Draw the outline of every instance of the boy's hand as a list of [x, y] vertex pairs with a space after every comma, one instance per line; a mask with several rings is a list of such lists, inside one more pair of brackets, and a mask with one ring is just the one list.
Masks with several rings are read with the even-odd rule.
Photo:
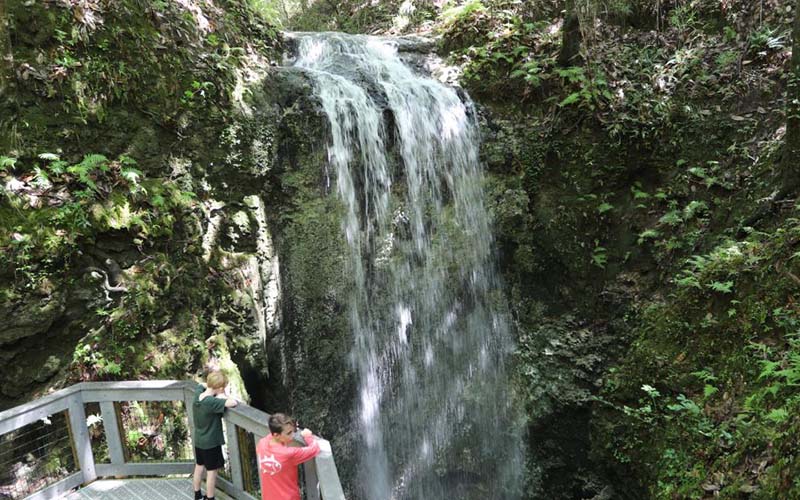
[[308, 437], [313, 435], [312, 431], [309, 429], [305, 428], [300, 433], [303, 438]]
[[238, 401], [232, 397], [227, 397], [225, 403], [225, 407], [228, 408], [234, 407], [238, 405]]

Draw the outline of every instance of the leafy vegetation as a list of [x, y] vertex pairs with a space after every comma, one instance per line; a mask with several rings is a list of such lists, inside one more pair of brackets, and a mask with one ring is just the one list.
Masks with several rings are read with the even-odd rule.
[[[547, 2], [522, 4], [485, 0], [480, 8], [456, 10], [439, 28], [471, 94], [491, 109], [486, 158], [490, 168], [490, 199], [520, 331], [518, 386], [528, 408], [543, 497], [574, 498], [601, 493], [580, 454], [590, 454], [597, 474], [611, 477], [618, 494], [632, 498], [793, 498], [800, 493], [791, 451], [797, 430], [795, 373], [798, 266], [796, 245], [797, 193], [783, 191], [780, 177], [790, 24], [794, 13], [779, 1], [763, 12], [753, 3], [679, 2], [567, 2], [578, 21], [579, 54], [565, 65], [561, 60], [567, 19]], [[592, 428], [591, 444], [567, 439], [557, 419]], [[612, 367], [598, 370], [595, 356], [602, 356]], [[574, 467], [550, 465], [554, 454]]]
[[[18, 274], [48, 270], [38, 268], [40, 264], [61, 265], [83, 244], [91, 241], [99, 233], [114, 230], [129, 230], [142, 245], [151, 239], [170, 235], [176, 214], [191, 205], [194, 194], [181, 190], [174, 182], [147, 178], [136, 166], [135, 160], [124, 155], [113, 161], [100, 154], [88, 154], [79, 162], [71, 165], [55, 154], [45, 153], [39, 155], [39, 160], [29, 165], [13, 162], [13, 167], [2, 172], [6, 187], [1, 190], [3, 204], [0, 209], [5, 224], [0, 229], [0, 265], [14, 268]], [[21, 280], [25, 287], [36, 287], [37, 282]]]
[[[797, 494], [798, 484], [784, 480], [793, 469], [785, 459], [785, 450], [792, 446], [799, 422], [792, 416], [797, 408], [797, 337], [800, 318], [791, 298], [796, 284], [797, 264], [789, 264], [800, 229], [797, 218], [790, 218], [772, 231], [755, 233], [742, 242], [724, 241], [707, 255], [697, 255], [687, 259], [687, 267], [674, 278], [677, 288], [671, 300], [646, 304], [630, 355], [606, 382], [605, 394], [635, 402], [639, 388], [645, 392], [634, 406], [610, 404], [617, 416], [609, 416], [607, 422], [618, 420], [612, 427], [605, 428], [608, 449], [618, 461], [641, 471], [653, 498], [693, 498], [704, 491], [726, 498], [739, 498], [743, 493], [754, 494], [755, 498], [789, 498]], [[787, 262], [778, 274], [768, 263]], [[619, 426], [619, 415], [624, 415], [625, 425]]]
[[[269, 12], [269, 1], [231, 0], [216, 3], [124, 0], [117, 2], [12, 2], [3, 3], [2, 51], [12, 70], [0, 79], [0, 293], [2, 310], [28, 322], [0, 341], [18, 369], [1, 371], [10, 381], [3, 397], [17, 398], [48, 381], [135, 378], [145, 376], [184, 377], [210, 356], [231, 356], [218, 348], [224, 341], [208, 346], [201, 341], [219, 326], [210, 314], [201, 318], [191, 311], [239, 307], [228, 300], [230, 283], [205, 279], [208, 270], [199, 242], [202, 212], [195, 173], [216, 160], [212, 139], [234, 118], [245, 66], [267, 66], [281, 40]], [[40, 361], [26, 345], [32, 340], [52, 346], [53, 369], [44, 373], [33, 369]]]
[[[120, 0], [111, 7], [103, 3], [54, 3], [48, 8], [31, 8], [22, 0], [12, 2], [7, 6], [12, 53], [17, 63], [18, 82], [5, 105], [19, 114], [16, 120], [1, 120], [0, 127], [4, 141], [0, 146], [18, 154], [28, 153], [23, 146], [33, 143], [42, 147], [44, 127], [67, 124], [60, 134], [63, 141], [73, 140], [78, 132], [71, 127], [78, 124], [116, 122], [120, 106], [145, 114], [164, 126], [182, 128], [203, 115], [189, 116], [186, 111], [196, 110], [201, 99], [206, 115], [219, 119], [228, 105], [237, 82], [236, 70], [242, 67], [246, 58], [269, 56], [278, 38], [275, 28], [258, 15], [255, 2], [237, 1], [225, 2], [225, 15], [220, 18], [220, 11], [206, 10], [192, 2]], [[50, 115], [36, 109], [21, 111], [18, 105], [30, 95], [50, 100], [57, 106], [49, 106]]]

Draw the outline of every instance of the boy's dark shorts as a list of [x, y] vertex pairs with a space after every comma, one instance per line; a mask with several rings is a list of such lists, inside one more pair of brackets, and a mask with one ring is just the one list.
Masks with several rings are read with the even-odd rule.
[[215, 470], [223, 468], [225, 463], [225, 460], [223, 455], [221, 445], [210, 449], [202, 449], [195, 447], [196, 464], [203, 466], [208, 470]]

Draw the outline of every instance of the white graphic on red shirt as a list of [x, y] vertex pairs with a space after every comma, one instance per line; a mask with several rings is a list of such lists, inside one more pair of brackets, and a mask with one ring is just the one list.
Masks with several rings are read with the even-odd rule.
[[282, 464], [275, 458], [274, 454], [263, 456], [259, 461], [261, 468], [262, 472], [267, 473], [273, 475], [277, 474], [282, 468]]

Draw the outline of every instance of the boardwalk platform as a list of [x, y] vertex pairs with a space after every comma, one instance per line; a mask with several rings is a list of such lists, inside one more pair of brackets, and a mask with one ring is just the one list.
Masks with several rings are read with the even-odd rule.
[[[98, 480], [79, 490], [66, 494], [63, 498], [67, 500], [115, 500], [119, 499], [132, 500], [184, 500], [193, 498], [191, 479], [183, 478], [173, 479], [135, 479], [113, 480]], [[229, 500], [233, 498], [218, 490], [215, 494], [215, 498], [223, 500]]]
[[[151, 381], [83, 382], [14, 408], [0, 412], [0, 498], [47, 500], [55, 498], [157, 500], [193, 498], [190, 475], [194, 469], [191, 436], [193, 432], [193, 400], [197, 384], [192, 381], [155, 380]], [[269, 434], [268, 414], [243, 403], [225, 411], [223, 417], [226, 463], [225, 475], [218, 476], [216, 497], [223, 499], [258, 500], [261, 496], [256, 450], [258, 440]], [[302, 484], [307, 500], [345, 500], [330, 444], [320, 438], [321, 453], [303, 465]], [[102, 479], [115, 477], [134, 478], [114, 480]]]

